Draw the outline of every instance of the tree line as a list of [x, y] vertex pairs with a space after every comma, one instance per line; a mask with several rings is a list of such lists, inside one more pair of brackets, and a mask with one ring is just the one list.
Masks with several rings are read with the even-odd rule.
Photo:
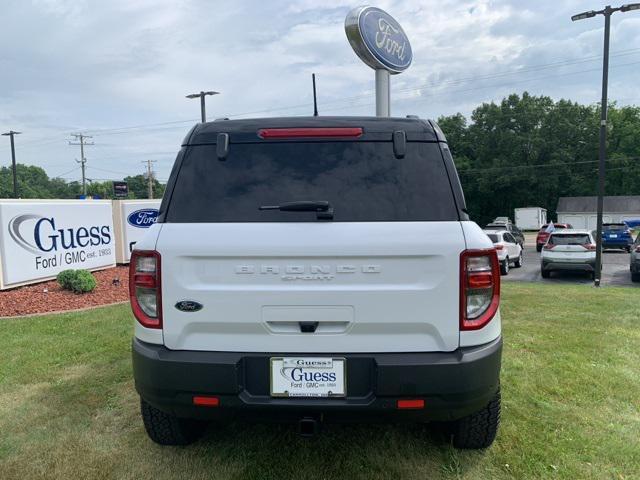
[[[446, 136], [457, 166], [471, 218], [483, 225], [497, 216], [513, 217], [515, 208], [533, 206], [546, 208], [550, 219], [555, 219], [558, 199], [563, 196], [596, 196], [597, 188], [600, 112], [599, 105], [583, 105], [566, 100], [555, 101], [547, 96], [533, 96], [525, 92], [521, 96], [514, 93], [498, 103], [485, 103], [475, 109], [469, 120], [460, 114], [438, 118], [438, 123]], [[640, 195], [640, 108], [635, 106], [618, 107], [614, 103], [608, 110], [608, 141], [605, 195]]]
[[[77, 181], [68, 182], [59, 178], [49, 178], [46, 172], [41, 167], [17, 164], [17, 174], [18, 194], [20, 198], [31, 199], [35, 198], [52, 199], [76, 199], [82, 192], [81, 182]], [[123, 178], [128, 184], [130, 199], [148, 199], [148, 182], [145, 175], [136, 175]], [[113, 185], [112, 181], [89, 181], [87, 185], [87, 195], [108, 199], [114, 198]], [[12, 167], [0, 167], [0, 198], [13, 198], [13, 186]], [[161, 198], [164, 192], [165, 186], [153, 178], [153, 190], [154, 198]]]

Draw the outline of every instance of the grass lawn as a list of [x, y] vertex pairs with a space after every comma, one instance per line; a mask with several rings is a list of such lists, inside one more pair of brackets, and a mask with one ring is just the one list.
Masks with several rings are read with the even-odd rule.
[[310, 440], [298, 438], [292, 426], [239, 424], [211, 429], [203, 440], [187, 448], [157, 447], [147, 439], [138, 412], [138, 399], [132, 384], [130, 362], [131, 317], [128, 306], [107, 307], [87, 312], [0, 321], [0, 479], [72, 478], [169, 478], [328, 479], [434, 479], [443, 478], [496, 479], [508, 478], [619, 479], [640, 478], [640, 297], [637, 289], [523, 284], [504, 284], [503, 311], [505, 344], [502, 383], [503, 399], [502, 426], [494, 447], [483, 452], [462, 452], [452, 449], [444, 435], [424, 426], [328, 426], [320, 437]]

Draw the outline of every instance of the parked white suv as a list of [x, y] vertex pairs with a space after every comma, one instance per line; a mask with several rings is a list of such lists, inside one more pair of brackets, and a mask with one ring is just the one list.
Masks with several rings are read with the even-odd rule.
[[541, 274], [543, 278], [549, 278], [552, 271], [569, 271], [588, 272], [593, 279], [595, 275], [596, 257], [596, 246], [592, 234], [586, 230], [563, 229], [551, 233], [541, 252]]
[[479, 227], [468, 219], [458, 176], [444, 136], [434, 123], [414, 118], [302, 117], [209, 122], [196, 125], [185, 139], [171, 173], [157, 222], [133, 251], [130, 270], [131, 305], [136, 318], [133, 357], [135, 384], [140, 395], [143, 421], [150, 438], [160, 444], [187, 444], [199, 436], [207, 420], [227, 421], [236, 415], [284, 418], [296, 421], [302, 434], [313, 434], [321, 421], [361, 418], [449, 422], [456, 447], [485, 448], [493, 442], [498, 427], [500, 407], [499, 376], [501, 362], [500, 279], [496, 249]]
[[484, 232], [492, 242], [497, 250], [497, 254], [500, 265], [500, 270], [502, 275], [507, 275], [512, 264], [516, 268], [522, 267], [524, 260], [523, 249], [512, 234], [508, 231], [504, 230], [489, 230], [485, 229]]

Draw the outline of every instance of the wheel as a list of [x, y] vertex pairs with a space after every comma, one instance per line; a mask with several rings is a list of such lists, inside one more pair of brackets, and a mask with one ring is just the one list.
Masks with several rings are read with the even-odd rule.
[[477, 412], [452, 423], [453, 431], [453, 446], [460, 449], [480, 449], [489, 447], [494, 442], [498, 429], [500, 421], [500, 391], [498, 391], [488, 405], [481, 410]]
[[640, 273], [631, 273], [631, 278], [632, 282], [640, 282]]
[[542, 278], [543, 278], [547, 279], [551, 277], [550, 276], [551, 272], [547, 270], [541, 269], [541, 274]]
[[523, 251], [521, 251], [519, 256], [517, 260], [514, 263], [514, 267], [517, 268], [521, 268], [523, 264]]
[[508, 256], [504, 261], [500, 263], [500, 271], [501, 275], [507, 275], [509, 271], [509, 261]]
[[152, 406], [141, 398], [141, 412], [145, 429], [150, 439], [156, 443], [162, 445], [187, 445], [192, 443], [200, 437], [207, 423], [191, 419], [182, 419], [162, 411]]
[[631, 251], [631, 246], [626, 246], [625, 249], [627, 253], [630, 253]]
[[542, 245], [537, 244], [536, 246], [536, 250], [537, 252], [541, 252], [542, 250]]
[[589, 275], [591, 280], [595, 280], [596, 275], [595, 270], [594, 272], [590, 272]]

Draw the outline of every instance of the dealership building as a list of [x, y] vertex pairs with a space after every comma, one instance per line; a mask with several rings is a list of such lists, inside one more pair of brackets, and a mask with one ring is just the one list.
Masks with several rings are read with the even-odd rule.
[[[591, 230], [596, 229], [597, 221], [597, 196], [585, 197], [560, 197], [557, 208], [557, 217], [559, 223], [570, 223], [574, 228]], [[640, 195], [635, 196], [604, 196], [603, 223], [612, 223], [626, 221], [640, 221]]]

